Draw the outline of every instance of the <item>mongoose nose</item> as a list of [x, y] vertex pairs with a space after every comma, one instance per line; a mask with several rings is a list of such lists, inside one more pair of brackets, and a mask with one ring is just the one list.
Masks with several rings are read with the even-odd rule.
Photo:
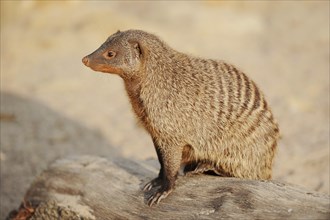
[[86, 66], [88, 66], [89, 60], [87, 56], [83, 58], [82, 61]]

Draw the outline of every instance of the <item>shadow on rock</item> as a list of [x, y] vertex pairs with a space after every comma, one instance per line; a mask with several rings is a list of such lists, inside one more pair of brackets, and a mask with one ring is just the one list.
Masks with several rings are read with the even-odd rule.
[[115, 159], [121, 153], [116, 151], [107, 141], [100, 132], [90, 129], [66, 117], [37, 101], [5, 92], [1, 91], [0, 123], [1, 127], [1, 137], [0, 141], [1, 147], [0, 155], [1, 167], [1, 181], [0, 185], [1, 193], [1, 214], [0, 218], [3, 220], [10, 210], [15, 209], [23, 197], [25, 192], [34, 178], [52, 162], [57, 159], [63, 157], [81, 155], [95, 155]]

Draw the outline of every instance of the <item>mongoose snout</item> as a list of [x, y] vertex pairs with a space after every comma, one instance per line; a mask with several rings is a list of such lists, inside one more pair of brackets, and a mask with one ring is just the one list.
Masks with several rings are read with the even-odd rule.
[[238, 68], [221, 60], [205, 59], [192, 56], [179, 52], [173, 49], [155, 35], [139, 30], [129, 30], [112, 34], [96, 51], [82, 59], [83, 63], [94, 70], [119, 75], [123, 80], [127, 94], [137, 119], [151, 136], [161, 168], [157, 177], [145, 185], [144, 191], [157, 187], [156, 191], [147, 202], [149, 206], [158, 203], [173, 191], [180, 166], [184, 166], [184, 174], [196, 174], [212, 172], [220, 176], [253, 179], [271, 179], [273, 159], [277, 148], [277, 142], [279, 135], [279, 129], [264, 95], [254, 82]]
[[88, 67], [89, 67], [88, 63], [89, 65], [89, 58], [87, 56], [83, 58], [82, 61], [84, 64], [85, 65]]

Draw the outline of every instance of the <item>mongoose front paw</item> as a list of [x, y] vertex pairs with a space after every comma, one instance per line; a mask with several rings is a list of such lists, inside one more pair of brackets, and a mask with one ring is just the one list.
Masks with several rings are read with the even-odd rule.
[[147, 192], [148, 191], [149, 191], [153, 188], [161, 185], [161, 179], [158, 177], [154, 179], [149, 182], [144, 186], [143, 191]]
[[162, 187], [158, 190], [149, 198], [148, 203], [148, 204], [150, 207], [154, 205], [154, 204], [158, 204], [161, 200], [167, 197], [173, 190], [174, 189], [166, 189]]

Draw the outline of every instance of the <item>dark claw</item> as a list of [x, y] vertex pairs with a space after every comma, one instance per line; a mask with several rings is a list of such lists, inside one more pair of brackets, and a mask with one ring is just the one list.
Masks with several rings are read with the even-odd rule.
[[149, 182], [143, 187], [143, 191], [147, 192], [148, 191], [149, 191], [153, 188], [158, 186], [161, 185], [161, 180], [158, 178], [156, 178], [154, 179]]
[[152, 182], [147, 183], [144, 187], [143, 190], [144, 191], [146, 191], [144, 192], [151, 190], [153, 186], [152, 187]]

